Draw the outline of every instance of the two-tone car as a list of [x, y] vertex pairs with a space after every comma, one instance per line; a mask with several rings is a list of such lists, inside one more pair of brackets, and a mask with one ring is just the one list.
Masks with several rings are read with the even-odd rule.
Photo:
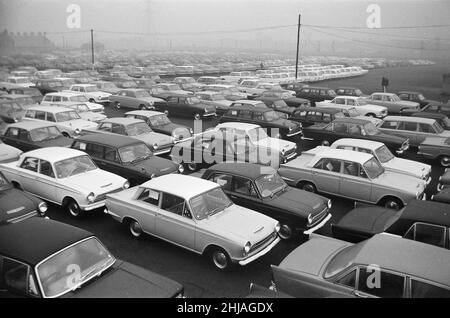
[[166, 113], [167, 115], [179, 117], [187, 117], [196, 120], [211, 118], [215, 118], [217, 114], [216, 113], [216, 109], [214, 106], [205, 104], [198, 98], [192, 95], [168, 93], [166, 101], [162, 102], [155, 103], [156, 110]]
[[91, 134], [77, 137], [73, 142], [71, 148], [86, 152], [98, 166], [102, 169], [121, 176], [129, 181], [132, 187], [159, 176], [172, 173], [182, 173], [185, 167], [176, 164], [170, 160], [155, 156], [147, 145], [143, 142], [130, 137], [106, 134]]
[[98, 238], [91, 233], [76, 227], [52, 220], [41, 218], [30, 218], [23, 221], [6, 226], [0, 227], [0, 275], [3, 279], [0, 283], [0, 298], [6, 297], [35, 298], [55, 298], [59, 297], [72, 298], [156, 298], [183, 297], [184, 289], [182, 285], [172, 280], [132, 264], [116, 259], [107, 249]]
[[359, 139], [344, 138], [336, 141], [329, 147], [333, 149], [339, 149], [362, 152], [372, 154], [381, 164], [386, 171], [391, 171], [415, 177], [425, 181], [427, 185], [431, 182], [431, 166], [423, 163], [411, 160], [395, 157], [389, 149], [384, 144], [379, 142]]
[[16, 187], [34, 195], [42, 199], [63, 207], [74, 217], [80, 217], [86, 212], [105, 206], [106, 194], [123, 190], [129, 187], [129, 183], [126, 179], [106, 171], [99, 169], [89, 156], [84, 152], [72, 149], [60, 147], [50, 147], [30, 151], [22, 154], [17, 162], [0, 164], [0, 170], [9, 181]]
[[272, 265], [272, 289], [282, 292], [295, 297], [349, 297], [370, 298], [374, 297], [393, 298], [450, 298], [450, 273], [448, 266], [450, 259], [450, 252], [445, 249], [427, 244], [386, 234], [378, 234], [365, 241], [355, 244], [319, 235], [313, 234], [307, 242], [294, 249], [278, 266]]
[[380, 205], [397, 210], [408, 204], [411, 200], [424, 198], [424, 192], [426, 185], [425, 181], [411, 176], [391, 171], [386, 171], [378, 160], [371, 154], [319, 146], [313, 149], [304, 152], [297, 158], [281, 166], [278, 172], [289, 185], [312, 192], [324, 193], [357, 201]]
[[112, 95], [109, 98], [111, 105], [117, 108], [129, 108], [133, 109], [146, 110], [155, 109], [154, 103], [158, 102], [162, 102], [162, 99], [151, 96], [147, 90], [143, 89], [123, 89]]
[[365, 116], [380, 118], [386, 117], [388, 113], [388, 109], [385, 107], [371, 104], [367, 103], [366, 99], [362, 97], [346, 96], [337, 96], [332, 100], [325, 100], [321, 102], [316, 102], [316, 107], [324, 107], [328, 108], [335, 107], [341, 109], [345, 107], [354, 108], [357, 110], [360, 115]]
[[72, 109], [76, 111], [83, 120], [90, 121], [97, 123], [98, 123], [107, 118], [107, 116], [102, 113], [98, 112], [92, 112], [92, 110], [84, 103], [71, 103], [67, 104], [61, 105], [60, 106]]
[[310, 106], [310, 104], [309, 100], [302, 98], [300, 98], [293, 96], [291, 92], [284, 90], [269, 90], [262, 92], [260, 96], [256, 97], [255, 96], [255, 100], [259, 100], [262, 101], [267, 104], [268, 102], [272, 102], [276, 100], [283, 100], [286, 104], [288, 106], [297, 108], [298, 107], [306, 107]]
[[41, 106], [59, 106], [72, 105], [75, 103], [82, 103], [86, 105], [90, 110], [90, 111], [100, 113], [104, 113], [104, 107], [102, 104], [91, 102], [88, 99], [85, 95], [78, 92], [70, 91], [63, 91], [61, 92], [49, 93], [44, 96], [41, 102]]
[[77, 92], [82, 94], [87, 98], [89, 102], [95, 103], [99, 103], [101, 104], [110, 102], [109, 98], [111, 95], [111, 93], [100, 91], [97, 85], [93, 84], [74, 84], [76, 85], [72, 85], [69, 89], [70, 91]]
[[215, 91], [200, 91], [193, 94], [198, 98], [199, 98], [201, 102], [207, 105], [215, 107], [217, 115], [221, 115], [226, 112], [227, 112], [230, 107], [233, 103], [232, 101], [225, 99], [225, 96]]
[[375, 92], [366, 98], [368, 103], [376, 105], [383, 106], [387, 108], [389, 114], [399, 114], [406, 110], [410, 110], [419, 111], [420, 107], [419, 103], [415, 102], [407, 101], [400, 99], [396, 94], [392, 93], [379, 92]]
[[139, 186], [131, 188], [125, 191], [107, 196], [106, 208], [105, 212], [110, 215], [116, 220], [127, 226], [133, 237], [139, 237], [145, 233], [162, 239], [198, 254], [208, 257], [217, 270], [226, 270], [234, 263], [241, 265], [246, 265], [266, 254], [276, 246], [280, 240], [279, 234], [280, 226], [278, 221], [254, 211], [234, 204], [223, 191], [217, 183], [190, 176], [178, 174], [170, 174], [150, 180]]
[[236, 204], [255, 210], [279, 221], [281, 225], [279, 236], [286, 240], [296, 237], [300, 234], [308, 235], [324, 226], [331, 217], [329, 210], [331, 207], [331, 200], [316, 194], [289, 187], [278, 174], [276, 170], [270, 167], [262, 167], [261, 165], [249, 163], [220, 163], [208, 168], [201, 178], [215, 182], [221, 186], [223, 190], [231, 199]]

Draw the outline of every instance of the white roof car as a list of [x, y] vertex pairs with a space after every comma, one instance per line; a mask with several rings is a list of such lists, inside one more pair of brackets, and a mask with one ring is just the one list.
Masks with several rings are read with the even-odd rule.
[[364, 116], [368, 116], [380, 118], [384, 118], [388, 114], [388, 110], [386, 107], [367, 103], [367, 99], [362, 97], [348, 96], [337, 96], [332, 100], [327, 100], [320, 102], [316, 102], [316, 107], [340, 107], [338, 108], [347, 107], [353, 107], [357, 110], [360, 115]]
[[95, 84], [75, 84], [71, 86], [69, 90], [72, 91], [79, 93], [84, 94], [90, 102], [97, 103], [102, 103], [109, 102], [109, 97], [112, 94], [105, 92], [99, 90], [97, 85]]
[[69, 91], [65, 90], [66, 91], [58, 92], [48, 93], [44, 96], [42, 100], [41, 105], [60, 105], [76, 103], [86, 103], [86, 104], [92, 112], [104, 112], [104, 106], [100, 104], [96, 103], [89, 102], [89, 99], [82, 93], [73, 91]]

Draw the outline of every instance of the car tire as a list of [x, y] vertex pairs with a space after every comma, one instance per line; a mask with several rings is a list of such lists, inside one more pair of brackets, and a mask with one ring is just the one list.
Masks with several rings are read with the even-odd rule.
[[195, 163], [188, 163], [187, 166], [188, 170], [192, 172], [193, 172], [197, 171], [198, 167], [199, 166]]
[[309, 182], [303, 182], [299, 184], [298, 188], [300, 188], [302, 190], [313, 193], [317, 193], [317, 189], [315, 185], [313, 183]]
[[142, 228], [139, 223], [135, 220], [131, 220], [128, 225], [130, 233], [134, 238], [138, 238], [142, 236], [143, 233]]
[[121, 107], [119, 102], [114, 102], [114, 106], [116, 109], [120, 109]]
[[67, 202], [66, 207], [66, 208], [70, 215], [74, 218], [79, 218], [83, 217], [84, 213], [85, 212], [81, 209], [76, 201], [72, 199], [71, 199]]
[[279, 234], [280, 238], [284, 240], [288, 240], [292, 239], [294, 235], [294, 231], [291, 224], [281, 223]]
[[215, 268], [221, 271], [225, 271], [229, 269], [231, 266], [231, 260], [227, 252], [221, 248], [217, 247], [213, 249], [212, 249], [209, 255], [212, 263]]
[[449, 167], [450, 167], [450, 156], [443, 156], [439, 157], [439, 162], [441, 166], [446, 168]]
[[403, 206], [403, 205], [402, 201], [397, 198], [389, 197], [391, 198], [386, 198], [383, 202], [383, 206], [386, 208], [396, 210], [400, 210]]

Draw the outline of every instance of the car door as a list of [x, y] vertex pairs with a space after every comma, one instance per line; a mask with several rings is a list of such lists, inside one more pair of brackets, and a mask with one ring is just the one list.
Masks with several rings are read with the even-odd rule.
[[0, 298], [15, 298], [19, 297], [24, 298], [35, 298], [40, 296], [38, 286], [32, 269], [29, 265], [17, 260], [0, 255]]
[[62, 195], [68, 192], [63, 190], [63, 188], [71, 185], [59, 184], [59, 180], [55, 179], [55, 174], [52, 166], [50, 162], [40, 159], [39, 162], [39, 168], [37, 177], [37, 181], [40, 185], [36, 189], [36, 194], [41, 197], [49, 200], [58, 203], [62, 202]]
[[341, 168], [342, 162], [339, 160], [331, 158], [321, 158], [311, 169], [312, 178], [319, 192], [325, 192], [333, 194], [340, 194], [339, 190], [341, 182]]
[[19, 139], [19, 135], [20, 129], [15, 127], [8, 127], [6, 131], [3, 136], [0, 137], [3, 142], [8, 145], [18, 148], [23, 151], [27, 151], [23, 149], [24, 147], [23, 142]]
[[38, 190], [41, 185], [38, 183], [38, 179], [39, 159], [32, 157], [26, 157], [20, 165], [17, 170], [17, 175], [15, 175], [15, 179], [19, 182], [23, 190], [35, 194], [39, 192]]
[[114, 99], [117, 103], [118, 102], [125, 107], [128, 107], [128, 103], [126, 95], [126, 91], [120, 91], [115, 95]]
[[161, 192], [162, 197], [160, 207], [156, 216], [155, 233], [158, 236], [171, 242], [189, 249], [195, 249], [195, 240], [196, 224], [189, 209], [189, 208], [184, 199], [178, 196], [164, 192]]
[[159, 191], [154, 190], [150, 188], [143, 188], [136, 198], [133, 202], [134, 204], [130, 209], [129, 216], [135, 219], [140, 225], [144, 232], [153, 235], [155, 234], [156, 218], [159, 211], [159, 207], [161, 195]]
[[414, 122], [410, 122], [404, 121], [405, 122], [400, 122], [397, 128], [397, 132], [395, 132], [395, 134], [406, 138], [409, 138], [409, 141], [410, 145], [417, 146], [419, 145], [422, 140], [423, 142], [423, 135], [419, 133], [418, 128], [418, 123]]
[[343, 167], [340, 184], [340, 195], [351, 199], [365, 201], [369, 201], [371, 197], [372, 187], [371, 183], [366, 174], [364, 170], [360, 164], [352, 161], [343, 161]]
[[140, 100], [137, 99], [134, 91], [126, 91], [125, 93], [124, 100], [126, 105], [130, 108], [137, 109], [139, 108]]
[[409, 239], [436, 246], [444, 248], [450, 248], [447, 245], [447, 227], [443, 226], [419, 222], [416, 222], [409, 228], [403, 236], [404, 238]]

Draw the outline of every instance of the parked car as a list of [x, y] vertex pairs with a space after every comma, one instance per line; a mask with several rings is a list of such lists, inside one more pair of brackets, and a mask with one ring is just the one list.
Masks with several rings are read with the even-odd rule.
[[34, 150], [24, 153], [20, 156], [19, 160], [11, 163], [0, 164], [0, 170], [9, 181], [16, 187], [45, 200], [61, 206], [67, 210], [74, 217], [81, 217], [84, 213], [104, 206], [106, 194], [123, 190], [129, 187], [129, 183], [126, 179], [98, 168], [89, 156], [80, 151], [61, 147], [51, 147]]
[[446, 115], [442, 113], [424, 112], [419, 112], [411, 114], [411, 117], [417, 117], [424, 118], [433, 119], [437, 121], [439, 125], [446, 130], [450, 130], [450, 120]]
[[296, 143], [279, 139], [280, 138], [273, 138], [268, 136], [266, 131], [258, 125], [242, 123], [230, 122], [226, 122], [217, 125], [213, 130], [220, 131], [226, 133], [235, 134], [243, 137], [249, 140], [254, 146], [260, 147], [269, 148], [272, 153], [280, 153], [281, 162], [284, 163], [295, 158], [297, 155], [297, 147]]
[[104, 298], [145, 297], [153, 298], [172, 297], [183, 297], [184, 290], [182, 285], [176, 282], [145, 269], [117, 259], [106, 249], [99, 239], [89, 232], [57, 221], [40, 218], [31, 218], [24, 221], [6, 226], [0, 227], [0, 259], [3, 265], [0, 274], [4, 278], [0, 292], [0, 297], [54, 298], [58, 297], [89, 298], [100, 297]]
[[331, 100], [335, 98], [336, 97], [336, 93], [332, 89], [324, 87], [320, 87], [308, 86], [307, 87], [303, 87], [300, 91], [297, 92], [296, 97], [301, 98], [303, 98], [309, 100], [312, 106], [316, 106], [316, 102], [319, 102], [323, 101], [327, 99]]
[[324, 107], [329, 108], [334, 107], [340, 109], [344, 107], [348, 107], [356, 109], [360, 115], [379, 118], [383, 118], [387, 116], [388, 112], [387, 108], [385, 107], [369, 104], [367, 103], [365, 98], [360, 97], [346, 96], [338, 96], [331, 100], [325, 100], [321, 102], [316, 102], [316, 107]]
[[102, 121], [108, 117], [102, 113], [96, 112], [92, 112], [90, 108], [84, 103], [71, 103], [69, 104], [57, 105], [55, 106], [60, 106], [72, 109], [76, 111], [81, 118], [81, 119], [98, 123]]
[[226, 99], [231, 101], [240, 100], [247, 98], [247, 94], [245, 93], [240, 92], [235, 85], [217, 84], [213, 84], [211, 85], [207, 85], [202, 87], [202, 90], [213, 91], [215, 91], [223, 95]]
[[200, 91], [206, 85], [199, 83], [197, 83], [195, 79], [192, 77], [175, 77], [173, 81], [174, 83], [179, 85], [182, 90], [192, 92], [194, 93]]
[[292, 96], [292, 95], [289, 91], [285, 91], [269, 90], [268, 91], [264, 91], [258, 96], [253, 99], [262, 101], [267, 104], [274, 101], [283, 100], [286, 104], [288, 106], [296, 108], [299, 107], [303, 107], [310, 106], [310, 104], [309, 100]]
[[405, 207], [398, 212], [380, 207], [371, 206], [357, 207], [349, 212], [337, 223], [332, 225], [332, 229], [333, 237], [339, 239], [353, 243], [357, 243], [380, 233], [387, 233], [409, 239], [445, 248], [450, 249], [450, 244], [448, 239], [450, 226], [450, 217], [447, 204], [429, 201], [423, 201], [413, 200]]
[[93, 84], [76, 84], [71, 86], [70, 86], [69, 90], [74, 92], [78, 92], [82, 94], [87, 98], [89, 102], [102, 104], [103, 103], [108, 103], [110, 102], [109, 98], [111, 95], [111, 93], [105, 92], [99, 90], [97, 85]]
[[[280, 229], [280, 225], [276, 220], [246, 208], [233, 204], [217, 183], [190, 176], [170, 174], [153, 179], [141, 185], [122, 192], [108, 196], [106, 213], [110, 214], [113, 218], [129, 227], [132, 236], [138, 237], [145, 233], [155, 236], [196, 253], [207, 256], [218, 270], [226, 270], [234, 263], [245, 265], [268, 253], [280, 240], [278, 233]], [[156, 213], [161, 216], [156, 217]]]
[[[331, 238], [313, 234], [308, 241], [295, 249], [277, 266], [272, 265], [273, 289], [297, 297], [327, 297], [340, 295], [364, 298], [373, 297], [398, 298], [425, 298], [450, 297], [450, 275], [448, 275], [448, 263], [450, 259], [450, 254], [448, 250], [422, 243], [385, 234], [378, 234], [367, 240], [354, 244]], [[373, 282], [376, 274], [378, 283]]]
[[281, 166], [278, 172], [289, 185], [311, 192], [317, 192], [329, 194], [357, 201], [375, 204], [398, 210], [414, 199], [422, 199], [426, 185], [423, 180], [403, 174], [391, 171], [386, 171], [377, 159], [370, 154], [318, 146], [313, 149], [303, 152], [301, 156]]
[[335, 90], [335, 91], [337, 95], [344, 96], [366, 97], [368, 97], [368, 95], [364, 94], [359, 88], [351, 87], [340, 87]]
[[[316, 124], [320, 124], [324, 125], [328, 124], [337, 118], [352, 117], [346, 110], [342, 110], [333, 108], [327, 108], [305, 107], [299, 107], [287, 118], [290, 120], [295, 121], [301, 123], [303, 127], [308, 127]], [[359, 113], [355, 111], [354, 115], [359, 117]]]
[[24, 115], [24, 114], [26, 110], [18, 103], [14, 101], [4, 100], [5, 99], [0, 99], [0, 119], [6, 123], [12, 123], [20, 121]]
[[64, 136], [69, 137], [73, 137], [81, 133], [82, 129], [92, 129], [98, 126], [95, 122], [86, 121], [82, 119], [78, 113], [74, 110], [70, 108], [61, 107], [53, 106], [36, 106], [28, 108], [23, 117], [23, 121], [33, 121], [46, 123], [50, 122], [55, 124]]
[[42, 95], [45, 95], [49, 93], [58, 92], [62, 91], [64, 89], [63, 85], [60, 81], [52, 79], [38, 79], [33, 87], [39, 90]]
[[158, 83], [154, 80], [149, 78], [137, 78], [133, 80], [136, 82], [137, 86], [137, 88], [143, 88], [145, 89], [150, 88], [157, 84]]
[[450, 137], [450, 131], [445, 130], [433, 119], [416, 117], [406, 116], [388, 116], [383, 119], [383, 121], [379, 127], [380, 130], [386, 133], [403, 137], [408, 139], [411, 146], [418, 147], [427, 137], [440, 138], [444, 140]]
[[236, 101], [234, 105], [219, 119], [219, 123], [232, 122], [256, 124], [267, 130], [267, 134], [271, 137], [280, 138], [291, 138], [297, 136], [302, 136], [302, 127], [300, 123], [288, 120], [277, 112], [267, 107], [260, 107], [248, 106], [244, 104], [240, 105]]
[[283, 239], [287, 240], [296, 237], [300, 234], [308, 235], [312, 233], [325, 225], [331, 217], [329, 210], [331, 207], [331, 200], [321, 196], [297, 189], [288, 186], [278, 174], [276, 170], [270, 167], [262, 168], [259, 164], [245, 163], [219, 163], [207, 169], [202, 176], [203, 179], [209, 180], [215, 182], [221, 186], [223, 190], [231, 199], [236, 204], [255, 210], [279, 221], [281, 226], [279, 236]]
[[[0, 138], [7, 145], [15, 147], [21, 150], [20, 153], [41, 148], [50, 147], [71, 147], [72, 139], [63, 135], [56, 125], [54, 123], [46, 122], [23, 121], [18, 123], [8, 125], [4, 133]], [[16, 159], [18, 161], [18, 155]]]
[[317, 124], [304, 128], [303, 131], [305, 138], [311, 139], [323, 145], [327, 146], [339, 139], [345, 138], [362, 139], [376, 141], [384, 143], [391, 151], [399, 155], [403, 153], [409, 149], [409, 140], [406, 138], [385, 133], [380, 130], [368, 119], [352, 118], [346, 117], [344, 118], [337, 118], [332, 122], [325, 126], [322, 124]]
[[0, 142], [0, 163], [5, 163], [14, 161], [18, 160], [19, 156], [23, 153], [22, 152], [21, 150], [10, 145], [6, 144], [2, 141], [2, 137], [4, 136], [0, 136], [1, 137]]
[[425, 181], [427, 185], [431, 182], [431, 166], [423, 163], [411, 160], [395, 157], [388, 148], [384, 144], [380, 142], [358, 139], [343, 138], [336, 141], [329, 147], [333, 149], [339, 149], [362, 152], [372, 154], [381, 164], [386, 171], [391, 171], [411, 176]]
[[14, 102], [20, 105], [23, 109], [27, 109], [28, 107], [33, 105], [37, 105], [30, 96], [26, 95], [12, 94], [7, 94], [3, 95], [0, 95], [0, 100], [6, 100]]
[[8, 88], [8, 93], [12, 95], [26, 95], [32, 98], [33, 102], [35, 103], [39, 103], [42, 99], [42, 95], [40, 91], [34, 87], [14, 87], [9, 89]]
[[25, 87], [30, 87], [34, 85], [34, 83], [27, 77], [26, 77], [11, 76], [6, 79], [6, 82], [11, 83], [18, 86]]
[[450, 139], [437, 138], [433, 137], [427, 137], [423, 142], [419, 144], [417, 154], [427, 160], [437, 161], [441, 166], [446, 167], [450, 167]]
[[392, 115], [393, 114], [399, 114], [406, 110], [412, 110], [417, 112], [421, 109], [419, 103], [401, 100], [396, 94], [390, 93], [382, 93], [376, 92], [367, 97], [367, 102], [371, 104], [382, 106], [386, 107], [388, 109], [388, 113]]
[[78, 92], [66, 91], [54, 93], [49, 93], [44, 96], [40, 106], [63, 106], [61, 107], [72, 105], [75, 103], [81, 104], [80, 103], [84, 104], [88, 107], [91, 112], [104, 113], [104, 106], [100, 104], [96, 103], [89, 102], [86, 96]]
[[280, 86], [284, 89], [288, 90], [295, 91], [296, 96], [300, 90], [305, 87], [307, 87], [310, 85], [300, 82], [293, 82], [291, 83], [280, 83]]
[[221, 115], [228, 111], [228, 110], [233, 103], [233, 102], [226, 99], [225, 99], [224, 95], [221, 94], [214, 91], [199, 91], [194, 94], [202, 103], [211, 106], [215, 107], [217, 115]]
[[167, 101], [154, 103], [156, 110], [163, 112], [167, 115], [192, 118], [196, 120], [211, 118], [216, 116], [216, 108], [213, 106], [204, 104], [201, 100], [196, 97], [191, 95], [169, 94], [167, 97]]
[[47, 204], [41, 200], [27, 193], [13, 187], [13, 186], [0, 171], [0, 228], [2, 225], [13, 224], [22, 221], [32, 217], [44, 217], [47, 210]]
[[425, 113], [440, 113], [446, 115], [448, 118], [450, 115], [450, 104], [444, 104], [440, 103], [442, 104], [430, 104], [426, 106], [425, 106], [420, 110], [410, 110], [408, 109], [401, 112], [402, 117], [403, 116], [407, 116], [418, 112]]
[[432, 195], [430, 199], [432, 201], [439, 202], [443, 203], [450, 204], [450, 189], [446, 187], [445, 187], [439, 191], [435, 194]]
[[94, 84], [95, 84], [100, 91], [112, 94], [115, 94], [120, 91], [120, 87], [119, 89], [114, 83], [107, 81], [95, 81], [91, 83]]
[[450, 186], [450, 169], [446, 168], [445, 168], [444, 172], [438, 179], [437, 190], [438, 192], [444, 189], [445, 188], [449, 188]]
[[154, 132], [143, 120], [130, 118], [117, 117], [105, 119], [94, 129], [86, 129], [81, 132], [84, 134], [96, 133], [118, 135], [128, 136], [144, 142], [155, 155], [162, 155], [170, 152], [174, 144], [174, 142], [172, 138], [162, 134]]
[[92, 134], [79, 137], [72, 142], [71, 148], [83, 151], [89, 155], [98, 166], [105, 170], [120, 176], [128, 180], [132, 186], [141, 184], [155, 177], [172, 173], [181, 173], [185, 170], [182, 165], [178, 165], [170, 160], [154, 156], [149, 147], [143, 142], [130, 137], [100, 134]]
[[178, 84], [172, 83], [160, 83], [153, 86], [156, 88], [164, 89], [163, 90], [172, 94], [179, 94], [192, 95], [192, 93], [191, 91], [183, 90]]
[[439, 104], [441, 102], [433, 100], [432, 100], [425, 98], [423, 94], [421, 92], [409, 91], [401, 91], [397, 94], [400, 99], [414, 102], [419, 103], [420, 107], [421, 108], [422, 108], [431, 103], [435, 104]]
[[122, 108], [120, 107], [135, 109], [146, 110], [155, 109], [154, 103], [158, 102], [162, 102], [164, 100], [152, 96], [144, 89], [124, 89], [109, 97], [111, 105], [117, 108]]

